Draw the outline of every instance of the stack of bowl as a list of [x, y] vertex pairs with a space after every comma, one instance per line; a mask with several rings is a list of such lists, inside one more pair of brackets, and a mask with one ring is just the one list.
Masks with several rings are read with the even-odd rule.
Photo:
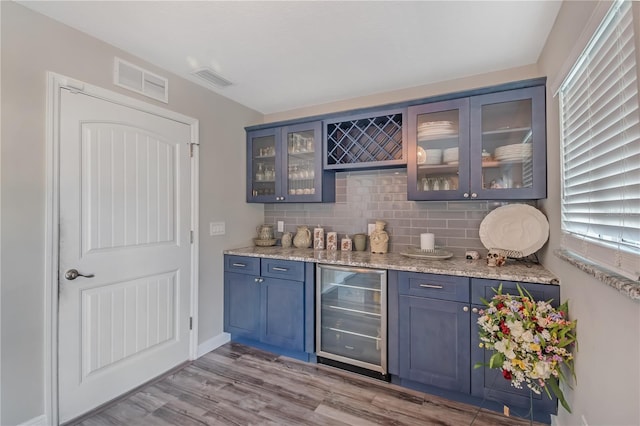
[[443, 162], [447, 164], [457, 164], [459, 159], [458, 155], [458, 147], [453, 147], [455, 148], [449, 148], [444, 150], [443, 157]]

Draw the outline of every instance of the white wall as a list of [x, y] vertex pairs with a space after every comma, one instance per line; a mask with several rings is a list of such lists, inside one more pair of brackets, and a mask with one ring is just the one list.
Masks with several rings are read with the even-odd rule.
[[[545, 248], [542, 258], [543, 264], [560, 278], [562, 298], [569, 301], [571, 317], [579, 319], [577, 328], [579, 347], [575, 362], [577, 381], [574, 390], [566, 389], [565, 394], [574, 414], [570, 414], [561, 408], [553, 423], [560, 425], [582, 425], [582, 415], [589, 425], [640, 425], [640, 304], [554, 256], [552, 251], [560, 247], [560, 151], [558, 98], [554, 97], [548, 84], [547, 100], [548, 198], [540, 206], [550, 220], [550, 240]], [[549, 81], [554, 81], [560, 72], [598, 3], [590, 1], [565, 1], [539, 60], [540, 70], [548, 76]], [[640, 36], [640, 25], [635, 21], [636, 38]]]
[[[44, 315], [45, 128], [46, 71], [51, 71], [115, 91], [196, 118], [200, 121], [200, 271], [199, 342], [204, 342], [222, 333], [223, 283], [222, 249], [249, 244], [263, 216], [263, 205], [245, 204], [245, 126], [261, 122], [263, 115], [151, 65], [113, 47], [29, 10], [13, 2], [1, 1], [1, 121], [1, 208], [0, 249], [2, 266], [0, 294], [1, 402], [2, 410], [0, 422], [3, 426], [23, 423], [44, 414], [44, 389], [43, 362], [46, 349], [43, 344], [45, 321]], [[118, 56], [170, 79], [169, 105], [163, 104], [112, 85], [113, 56]], [[226, 236], [213, 237], [208, 236], [208, 221], [226, 221]]]

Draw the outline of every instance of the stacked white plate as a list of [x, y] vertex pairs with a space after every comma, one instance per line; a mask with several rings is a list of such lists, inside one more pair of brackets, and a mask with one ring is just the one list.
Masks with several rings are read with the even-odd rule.
[[458, 162], [459, 157], [458, 148], [459, 147], [455, 147], [453, 148], [449, 148], [444, 150], [443, 153], [443, 162], [447, 164]]
[[521, 161], [529, 159], [532, 155], [532, 144], [513, 144], [496, 148], [494, 155], [494, 158], [499, 161]]
[[432, 121], [423, 123], [418, 126], [418, 140], [432, 139], [436, 137], [444, 136], [453, 135], [457, 134], [458, 129], [454, 126], [453, 122], [449, 121]]

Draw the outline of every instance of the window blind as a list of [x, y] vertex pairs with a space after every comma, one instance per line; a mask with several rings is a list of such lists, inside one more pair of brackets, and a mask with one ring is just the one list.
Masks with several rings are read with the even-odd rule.
[[559, 93], [561, 121], [563, 181], [562, 230], [570, 237], [564, 239], [563, 245], [596, 262], [636, 279], [640, 273], [640, 118], [638, 94], [638, 77], [632, 5], [630, 1], [616, 1], [561, 86]]

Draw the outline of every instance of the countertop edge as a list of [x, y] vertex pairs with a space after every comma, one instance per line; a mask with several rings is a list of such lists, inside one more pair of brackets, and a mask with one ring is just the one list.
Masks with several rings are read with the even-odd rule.
[[524, 264], [514, 260], [508, 260], [507, 266], [499, 267], [488, 267], [484, 259], [476, 260], [470, 260], [459, 258], [444, 260], [418, 260], [405, 257], [398, 253], [378, 254], [372, 254], [368, 252], [351, 252], [305, 249], [274, 247], [251, 247], [247, 247], [224, 250], [222, 254], [317, 263], [391, 270], [422, 273], [427, 273], [475, 278], [559, 285], [559, 280], [541, 265], [535, 264]]

